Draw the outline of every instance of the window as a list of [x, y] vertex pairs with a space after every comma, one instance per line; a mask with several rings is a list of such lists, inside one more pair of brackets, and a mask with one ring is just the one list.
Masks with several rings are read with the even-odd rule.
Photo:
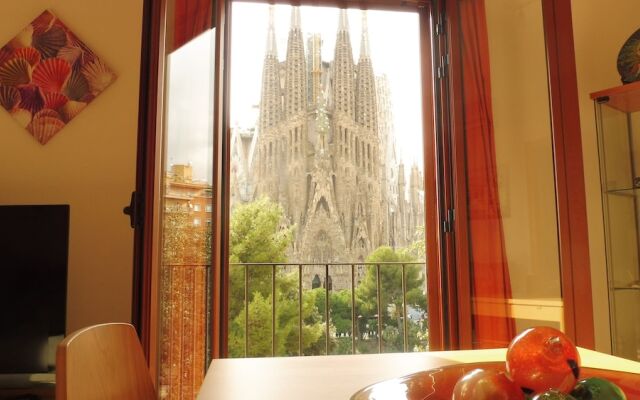
[[[214, 65], [215, 45], [215, 31], [203, 29], [204, 35], [182, 41], [178, 40], [180, 30], [176, 28], [176, 38], [168, 38], [167, 57], [164, 61], [166, 74], [164, 105], [158, 109], [166, 110], [162, 170], [159, 174], [165, 178], [159, 195], [164, 201], [160, 209], [165, 211], [157, 223], [163, 226], [162, 260], [158, 266], [160, 311], [158, 356], [159, 362], [159, 391], [162, 398], [179, 398], [193, 394], [203, 376], [207, 354], [224, 355], [225, 341], [215, 336], [234, 328], [231, 324], [237, 324], [236, 336], [230, 336], [228, 346], [231, 351], [238, 351], [237, 355], [273, 355], [365, 352], [366, 348], [373, 351], [392, 351], [397, 349], [395, 341], [388, 338], [399, 338], [409, 332], [404, 322], [417, 324], [419, 332], [426, 332], [425, 325], [421, 326], [416, 322], [436, 322], [429, 325], [429, 345], [437, 349], [445, 345], [453, 347], [473, 345], [472, 331], [473, 327], [472, 307], [478, 315], [478, 302], [473, 303], [472, 294], [464, 289], [466, 281], [448, 281], [444, 278], [458, 275], [469, 280], [470, 260], [464, 257], [470, 241], [475, 246], [469, 218], [464, 212], [477, 205], [477, 200], [466, 202], [467, 191], [472, 192], [466, 180], [471, 170], [464, 170], [464, 148], [469, 145], [461, 141], [465, 134], [455, 129], [465, 129], [463, 109], [457, 108], [455, 100], [465, 99], [460, 91], [468, 82], [458, 82], [462, 74], [440, 75], [444, 79], [434, 80], [430, 71], [418, 71], [423, 85], [413, 85], [419, 88], [421, 100], [425, 100], [424, 108], [428, 115], [423, 116], [425, 144], [420, 146], [413, 145], [415, 149], [425, 148], [430, 158], [422, 161], [423, 169], [416, 168], [410, 163], [399, 163], [398, 153], [389, 155], [390, 144], [361, 135], [364, 130], [371, 129], [405, 132], [404, 127], [393, 126], [396, 120], [384, 117], [383, 108], [391, 109], [397, 96], [389, 81], [378, 75], [377, 60], [397, 62], [397, 58], [389, 56], [375, 58], [373, 24], [375, 11], [368, 12], [369, 44], [371, 53], [372, 85], [367, 86], [366, 79], [349, 83], [349, 79], [365, 75], [362, 70], [360, 75], [349, 72], [361, 65], [358, 41], [362, 36], [362, 29], [357, 27], [362, 19], [360, 11], [352, 10], [346, 13], [347, 24], [358, 33], [350, 33], [352, 57], [342, 55], [337, 63], [334, 49], [330, 49], [327, 58], [321, 54], [334, 43], [333, 39], [323, 39], [321, 31], [317, 42], [321, 57], [315, 57], [316, 65], [306, 57], [303, 61], [297, 60], [290, 76], [312, 71], [308, 79], [293, 79], [299, 85], [306, 85], [310, 97], [299, 96], [291, 102], [282, 102], [278, 90], [272, 90], [273, 96], [263, 103], [260, 98], [263, 91], [269, 91], [268, 85], [262, 86], [262, 73], [254, 80], [261, 91], [248, 108], [240, 104], [251, 120], [251, 114], [258, 123], [254, 126], [241, 126], [237, 130], [232, 124], [244, 124], [243, 119], [234, 117], [238, 99], [255, 97], [251, 94], [237, 95], [234, 89], [235, 73], [231, 73], [231, 98], [223, 99], [224, 87], [216, 87], [215, 83], [228, 82], [220, 76], [222, 70]], [[304, 222], [311, 219], [340, 222], [316, 226], [326, 229], [307, 230], [305, 237], [296, 242], [291, 231], [291, 244], [284, 242], [285, 254], [305, 254], [311, 258], [309, 262], [298, 261], [289, 266], [282, 260], [265, 259], [268, 267], [261, 270], [251, 267], [256, 261], [234, 263], [227, 269], [227, 264], [219, 265], [229, 260], [225, 244], [228, 221], [224, 218], [238, 210], [232, 204], [241, 205], [262, 200], [254, 198], [256, 193], [269, 193], [272, 204], [262, 203], [258, 209], [280, 208], [282, 217], [275, 225], [281, 237], [288, 237], [291, 226], [304, 227]], [[394, 251], [413, 241], [422, 221], [427, 252], [428, 276], [424, 266], [416, 271], [425, 271], [417, 278], [426, 280], [430, 299], [424, 310], [402, 309], [411, 302], [398, 302], [391, 298], [398, 293], [385, 287], [385, 279], [377, 280], [377, 275], [386, 275], [383, 266], [364, 264], [372, 249], [381, 244], [389, 246]], [[266, 310], [266, 315], [270, 315], [273, 306], [278, 304], [279, 296], [288, 297], [295, 304], [310, 304], [313, 315], [303, 318], [303, 324], [292, 319], [286, 338], [300, 340], [303, 336], [294, 332], [310, 328], [325, 327], [324, 332], [317, 332], [326, 342], [316, 341], [313, 346], [282, 345], [283, 327], [263, 324], [266, 340], [256, 345], [252, 336], [259, 333], [247, 331], [242, 323], [242, 313], [247, 321], [256, 316], [252, 313], [258, 305]], [[273, 79], [273, 89], [280, 89], [286, 92], [287, 62], [297, 58], [287, 56], [288, 46], [286, 42], [291, 25], [303, 27], [314, 21], [300, 13], [300, 19], [294, 16], [292, 25], [291, 9], [284, 6], [276, 6], [285, 9], [283, 18], [274, 8], [273, 15], [274, 35], [283, 42], [274, 41], [274, 53], [270, 63], [279, 79]], [[557, 194], [558, 236], [567, 245], [558, 249], [563, 274], [573, 274], [573, 267], [567, 253], [575, 255], [577, 260], [585, 260], [583, 251], [565, 236], [584, 238], [574, 227], [566, 212], [567, 204], [575, 204], [566, 200], [578, 196], [576, 208], [579, 208], [579, 191], [559, 190]], [[461, 41], [474, 42], [456, 35], [466, 32], [455, 30], [434, 38], [433, 55], [449, 53], [450, 69], [463, 68], [458, 47]], [[284, 143], [290, 149], [284, 149], [282, 139], [277, 137], [284, 111], [277, 108], [291, 107], [294, 111], [306, 103], [310, 112], [306, 120], [302, 117], [289, 125], [288, 132], [294, 133], [289, 141]], [[350, 260], [332, 263], [325, 260], [339, 260], [335, 237], [339, 238], [332, 229], [341, 225], [341, 221], [351, 221], [349, 240], [353, 243]], [[367, 220], [372, 206], [379, 198], [370, 194], [378, 191], [372, 177], [379, 181], [394, 182], [387, 193], [389, 209], [374, 220]], [[427, 36], [430, 31], [430, 21], [436, 21], [428, 11], [419, 13], [422, 40], [419, 51], [424, 66], [430, 66], [432, 38]], [[364, 307], [356, 302], [349, 303], [348, 296], [368, 284], [377, 293], [371, 297], [376, 298], [375, 312], [358, 312]], [[563, 153], [559, 150], [546, 158], [553, 157], [553, 175], [559, 188], [573, 187], [579, 180], [567, 183], [562, 180], [567, 168]], [[186, 204], [195, 196], [200, 196], [207, 212], [212, 214], [205, 225], [188, 224], [194, 217]], [[231, 310], [220, 310], [219, 305], [224, 303], [216, 292], [225, 293], [224, 287], [216, 287], [220, 282], [228, 282], [229, 289], [238, 288], [247, 296], [230, 296]], [[554, 144], [562, 143], [561, 112], [556, 109], [551, 113]], [[585, 325], [576, 319], [572, 309], [564, 308], [565, 324], [570, 328]], [[368, 188], [354, 199], [348, 197], [352, 192], [343, 189], [346, 181], [357, 187]], [[356, 102], [358, 94], [375, 92], [376, 108], [364, 101]], [[254, 19], [262, 18], [263, 33], [269, 29], [268, 5], [252, 5], [268, 11], [266, 17], [255, 12]], [[558, 84], [549, 73], [551, 103], [556, 107]], [[265, 65], [265, 53], [256, 50], [250, 63], [257, 64], [262, 71]], [[344, 129], [344, 158], [339, 160], [340, 148], [333, 134], [340, 131]], [[418, 218], [408, 210], [411, 204], [424, 204], [423, 216]], [[231, 112], [230, 127], [221, 126], [227, 120], [221, 100], [229, 102]], [[560, 52], [548, 52], [549, 65], [557, 67], [558, 63], [553, 57], [566, 54], [564, 50]], [[573, 287], [562, 278], [562, 296], [573, 294]], [[311, 173], [319, 165], [318, 172], [334, 171], [325, 180]], [[226, 150], [220, 146], [225, 142], [231, 145], [233, 157], [229, 160], [225, 159]], [[342, 69], [348, 73], [332, 77], [326, 71], [331, 68]], [[322, 90], [310, 91], [315, 82], [317, 88], [332, 87], [331, 93], [322, 97]], [[448, 302], [457, 296], [458, 302], [449, 303], [449, 313], [445, 315], [440, 302]], [[342, 300], [340, 296], [347, 297], [347, 314], [337, 309]], [[212, 140], [219, 132], [231, 132], [227, 140]], [[475, 2], [461, 0], [446, 2], [453, 7]], [[514, 177], [501, 177], [498, 173], [499, 184], [507, 182], [507, 190]], [[343, 19], [334, 17], [333, 37]], [[302, 49], [308, 52], [312, 47], [304, 36]], [[174, 5], [166, 8], [170, 11], [181, 4], [179, 0], [167, 0]], [[198, 157], [185, 157], [185, 148], [190, 148]], [[302, 277], [302, 288], [296, 288], [295, 276]], [[250, 171], [254, 168], [260, 179], [252, 180]], [[449, 116], [455, 121], [454, 130], [450, 133]], [[350, 126], [352, 113], [362, 119], [355, 118], [356, 126]], [[307, 197], [312, 199], [310, 208], [302, 205]], [[563, 150], [567, 152], [579, 151], [580, 145]], [[575, 282], [583, 282], [583, 275], [574, 275]], [[195, 55], [202, 62], [194, 63], [188, 60]], [[190, 147], [188, 142], [197, 137], [198, 144]], [[346, 117], [342, 119], [333, 114], [336, 109]], [[211, 293], [198, 289], [210, 286], [214, 289]], [[255, 143], [259, 137], [270, 138], [263, 143]], [[174, 14], [167, 17], [170, 24], [176, 21]], [[255, 241], [265, 237], [256, 230]], [[297, 289], [287, 292], [282, 290], [286, 285]], [[232, 7], [251, 6], [243, 3], [234, 3]], [[222, 198], [232, 200], [230, 205], [221, 203]], [[460, 20], [452, 20], [453, 27], [459, 27]], [[205, 342], [205, 334], [215, 335], [209, 341]], [[334, 169], [321, 169], [323, 165], [334, 165]], [[352, 205], [354, 212], [350, 213], [344, 204]], [[222, 171], [229, 171], [233, 176], [221, 176]], [[228, 25], [235, 29], [239, 24], [229, 21]], [[489, 8], [496, 4], [490, 0], [485, 0]], [[586, 330], [576, 331], [577, 336], [589, 331], [588, 326]], [[433, 124], [442, 127], [436, 135]], [[218, 318], [226, 313], [229, 318], [225, 321]], [[500, 197], [503, 206], [507, 209], [509, 204]], [[462, 205], [461, 209], [453, 210], [453, 204]], [[203, 315], [212, 315], [214, 320], [206, 320]], [[552, 47], [558, 44], [553, 41], [544, 44]], [[260, 103], [269, 109], [263, 113], [260, 107]], [[345, 282], [345, 277], [353, 278], [354, 283]], [[452, 240], [451, 230], [455, 230], [456, 241]], [[437, 182], [443, 191], [435, 192]], [[504, 135], [503, 138], [514, 139], [514, 135]], [[339, 293], [341, 288], [348, 288], [345, 294]], [[313, 68], [319, 72], [319, 84]], [[391, 29], [385, 29], [385, 36], [389, 36]], [[177, 132], [189, 132], [189, 135], [178, 135]], [[505, 115], [514, 115], [499, 113], [498, 121]], [[232, 41], [239, 37], [231, 32]], [[234, 50], [231, 55], [236, 58], [239, 54]], [[459, 90], [448, 93], [448, 87]], [[403, 347], [410, 341], [402, 339]], [[206, 349], [206, 343], [211, 343], [211, 349]], [[383, 96], [386, 90], [392, 96]], [[509, 35], [496, 35], [501, 39]], [[435, 275], [439, 279], [426, 279]], [[543, 26], [549, 27], [546, 18]], [[272, 148], [274, 143], [282, 147]], [[425, 340], [416, 336], [416, 341]], [[551, 6], [545, 2], [543, 8]], [[252, 46], [256, 48], [254, 36]], [[229, 58], [219, 57], [227, 62]], [[253, 293], [260, 293], [260, 299]], [[498, 77], [493, 82], [501, 82]], [[308, 196], [312, 190], [314, 197]], [[534, 225], [538, 219], [532, 218]], [[257, 220], [248, 218], [251, 223]], [[234, 11], [234, 17], [240, 14]], [[279, 176], [276, 172], [285, 172]], [[188, 251], [195, 248], [199, 251]], [[332, 96], [340, 98], [336, 101]]]
[[[159, 399], [193, 400], [204, 376], [207, 360], [207, 311], [209, 295], [207, 291], [211, 258], [212, 221], [210, 214], [205, 225], [201, 213], [203, 206], [208, 213], [212, 212], [212, 162], [213, 122], [210, 115], [213, 104], [213, 68], [215, 31], [202, 27], [197, 37], [181, 36], [184, 32], [192, 36], [197, 22], [180, 20], [177, 15], [188, 3], [181, 0], [167, 0], [169, 29], [175, 34], [167, 39], [166, 57], [163, 62], [167, 69], [162, 81], [165, 91], [163, 98], [166, 112], [163, 118], [161, 165], [162, 190], [159, 200], [166, 212], [160, 213], [158, 225], [162, 226], [160, 255], [157, 267], [159, 279], [158, 286], [159, 311], [157, 371]], [[182, 18], [191, 18], [192, 7], [189, 12], [181, 14]]]
[[[341, 10], [337, 8], [276, 5], [236, 2], [232, 3], [230, 115], [238, 129], [231, 130], [231, 163], [230, 188], [247, 196], [231, 196], [230, 208], [228, 348], [230, 357], [368, 353], [428, 350], [424, 201], [421, 104], [420, 69], [419, 16], [416, 12]], [[344, 160], [342, 145], [347, 131], [357, 145], [357, 160]], [[289, 143], [293, 151], [272, 151], [271, 143]], [[267, 161], [251, 150], [269, 147]], [[347, 173], [344, 163], [350, 165], [355, 173]]]

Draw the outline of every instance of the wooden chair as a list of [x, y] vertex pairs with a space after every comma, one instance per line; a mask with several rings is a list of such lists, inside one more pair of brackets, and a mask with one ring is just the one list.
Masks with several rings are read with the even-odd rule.
[[100, 400], [115, 399], [152, 400], [156, 399], [156, 394], [139, 341], [133, 326], [123, 323], [108, 323], [85, 328], [72, 333], [58, 345], [56, 357], [56, 400]]

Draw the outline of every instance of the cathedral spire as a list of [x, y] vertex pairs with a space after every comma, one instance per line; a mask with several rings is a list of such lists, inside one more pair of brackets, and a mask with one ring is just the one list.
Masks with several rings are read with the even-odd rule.
[[339, 20], [338, 32], [346, 31], [347, 32], [349, 31], [349, 27], [347, 14], [347, 10], [345, 9], [340, 9]]
[[306, 64], [302, 34], [300, 12], [299, 7], [292, 7], [291, 14], [291, 24], [288, 37], [287, 46], [287, 52], [285, 66], [285, 85], [284, 100], [285, 114], [287, 117], [292, 116], [300, 112], [306, 112], [307, 104], [307, 87]]
[[301, 23], [300, 12], [299, 7], [295, 6], [293, 8], [292, 6], [291, 19], [291, 24], [290, 29], [301, 29]]
[[359, 59], [368, 58], [370, 57], [370, 52], [368, 32], [368, 28], [367, 11], [363, 9], [362, 14], [362, 27], [361, 42]]
[[333, 99], [334, 109], [339, 112], [342, 112], [353, 118], [355, 115], [355, 94], [354, 73], [355, 71], [346, 9], [340, 9], [338, 29], [333, 64]]
[[372, 133], [377, 134], [378, 127], [377, 124], [377, 104], [376, 97], [375, 78], [370, 55], [368, 32], [367, 16], [366, 11], [362, 11], [362, 31], [360, 53], [357, 69], [356, 96], [356, 121], [361, 125], [365, 127]]
[[274, 7], [272, 4], [269, 8], [269, 23], [267, 37], [266, 56], [275, 56], [277, 59], [277, 51], [275, 34], [274, 23]]
[[322, 62], [321, 58], [322, 50], [322, 39], [319, 33], [314, 33], [307, 40], [307, 67], [309, 74], [307, 81], [308, 81], [308, 102], [313, 106], [317, 106], [320, 102], [323, 93], [322, 80]]
[[269, 127], [275, 126], [281, 120], [282, 114], [282, 109], [280, 97], [280, 84], [279, 71], [274, 24], [274, 9], [272, 5], [269, 10], [269, 23], [267, 35], [267, 45], [263, 62], [262, 81], [259, 123], [259, 128], [261, 132], [265, 132]]

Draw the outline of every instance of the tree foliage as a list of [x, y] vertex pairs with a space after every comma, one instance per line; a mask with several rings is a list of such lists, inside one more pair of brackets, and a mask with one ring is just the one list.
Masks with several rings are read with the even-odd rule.
[[[272, 352], [277, 356], [287, 356], [298, 355], [299, 347], [300, 329], [299, 308], [297, 296], [292, 299], [291, 294], [297, 292], [297, 278], [295, 273], [287, 273], [277, 278], [276, 292], [275, 347], [272, 348], [273, 341], [272, 318], [273, 314], [272, 295], [264, 297], [258, 291], [254, 293], [248, 309], [248, 320], [246, 332], [245, 327], [246, 315], [244, 305], [241, 311], [231, 322], [229, 344], [229, 352], [232, 357], [244, 357], [246, 345], [246, 355], [250, 357], [271, 356]], [[302, 304], [302, 348], [303, 354], [315, 353], [313, 349], [324, 343], [325, 325], [319, 312], [315, 305], [315, 297], [304, 294]], [[248, 340], [245, 344], [245, 332], [249, 334]]]
[[230, 263], [275, 263], [286, 262], [286, 250], [292, 244], [293, 227], [280, 227], [283, 216], [283, 210], [279, 205], [266, 197], [262, 197], [256, 201], [236, 206], [233, 211], [230, 222]]
[[[383, 351], [403, 351], [405, 317], [410, 350], [425, 350], [428, 345], [428, 334], [423, 319], [426, 311], [425, 274], [424, 264], [405, 264], [404, 271], [405, 297], [402, 292], [402, 265], [389, 263], [409, 263], [424, 260], [424, 240], [418, 231], [416, 242], [404, 249], [395, 250], [387, 246], [380, 247], [371, 253], [366, 261], [380, 265], [362, 266], [364, 271], [354, 293], [356, 310], [352, 310], [352, 293], [350, 289], [328, 291], [323, 287], [302, 291], [302, 317], [300, 311], [298, 281], [298, 271], [282, 266], [264, 266], [257, 263], [286, 263], [288, 250], [292, 243], [294, 229], [283, 224], [283, 209], [266, 197], [237, 207], [233, 211], [230, 223], [230, 260], [229, 355], [234, 357], [253, 356], [298, 355], [300, 348], [300, 320], [302, 320], [302, 354], [350, 354], [355, 340], [357, 353], [378, 352], [378, 308], [380, 303], [380, 314]], [[329, 347], [326, 349], [326, 299], [329, 292]], [[403, 305], [405, 298], [407, 308], [413, 316], [422, 316], [414, 320], [407, 319]], [[378, 303], [378, 284], [381, 295]], [[245, 308], [245, 298], [249, 308]], [[354, 313], [357, 320], [353, 324]], [[273, 303], [275, 293], [275, 308]]]
[[245, 268], [232, 265], [236, 263], [261, 263], [286, 262], [286, 252], [292, 241], [293, 229], [289, 227], [280, 228], [283, 217], [283, 210], [278, 204], [264, 197], [255, 201], [237, 205], [233, 210], [230, 221], [230, 301], [229, 312], [230, 318], [234, 318], [240, 312], [245, 300], [245, 279], [247, 283], [248, 300], [250, 304], [255, 292], [259, 293], [266, 299], [271, 293], [271, 275], [272, 271], [265, 267], [255, 266]]
[[[354, 343], [356, 353], [378, 353], [378, 273], [376, 263], [379, 263], [381, 320], [382, 350], [386, 352], [404, 351], [404, 312], [402, 290], [402, 263], [406, 263], [404, 268], [407, 310], [415, 319], [407, 318], [407, 326], [408, 351], [428, 350], [428, 333], [424, 319], [426, 310], [425, 273], [424, 264], [420, 261], [416, 264], [416, 260], [409, 248], [395, 250], [383, 245], [370, 254], [366, 261], [369, 265], [363, 265], [363, 275], [355, 290], [355, 328], [353, 322], [353, 316], [351, 306], [351, 290], [330, 291], [330, 315], [331, 331], [335, 330], [335, 337], [331, 337], [330, 352], [334, 354], [350, 354]], [[326, 297], [324, 288], [318, 288], [316, 308], [324, 315]], [[352, 341], [352, 334], [357, 337]]]
[[[410, 350], [419, 345], [417, 337], [420, 321], [411, 321], [405, 313], [403, 303], [406, 297], [407, 311], [412, 309], [414, 315], [424, 315], [427, 308], [424, 264], [410, 264], [417, 260], [412, 253], [406, 249], [394, 250], [387, 246], [381, 246], [372, 252], [365, 260], [369, 263], [381, 263], [368, 266], [364, 276], [356, 290], [356, 307], [358, 315], [359, 336], [362, 338], [371, 332], [377, 337], [378, 325], [378, 319], [382, 324], [383, 351], [403, 351], [404, 329], [404, 318], [407, 318], [406, 324]], [[403, 272], [406, 295], [403, 297]], [[378, 293], [380, 293], [380, 307], [378, 304]], [[380, 318], [378, 318], [378, 306], [380, 310]], [[423, 344], [420, 348], [427, 346]]]
[[[244, 357], [246, 345], [247, 356], [271, 356], [273, 349], [273, 283], [275, 279], [275, 355], [298, 355], [300, 335], [300, 319], [298, 283], [297, 272], [286, 271], [284, 267], [261, 266], [257, 263], [285, 263], [287, 259], [287, 249], [291, 246], [294, 228], [282, 226], [283, 212], [281, 207], [267, 198], [262, 198], [253, 202], [239, 205], [233, 211], [230, 223], [230, 293], [229, 318], [230, 322], [229, 343], [229, 354], [233, 357]], [[326, 327], [316, 306], [315, 295], [304, 293], [302, 297], [302, 348], [304, 352], [310, 351], [324, 343], [324, 334]], [[248, 331], [249, 338], [245, 344], [245, 335]], [[248, 311], [245, 307], [245, 296], [248, 304]]]

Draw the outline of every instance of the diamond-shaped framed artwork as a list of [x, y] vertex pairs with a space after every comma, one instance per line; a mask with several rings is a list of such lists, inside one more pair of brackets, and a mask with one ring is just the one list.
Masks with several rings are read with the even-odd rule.
[[0, 49], [0, 105], [9, 112], [18, 123], [29, 131], [38, 142], [45, 144], [115, 80], [116, 74], [64, 24], [50, 10], [46, 10]]

